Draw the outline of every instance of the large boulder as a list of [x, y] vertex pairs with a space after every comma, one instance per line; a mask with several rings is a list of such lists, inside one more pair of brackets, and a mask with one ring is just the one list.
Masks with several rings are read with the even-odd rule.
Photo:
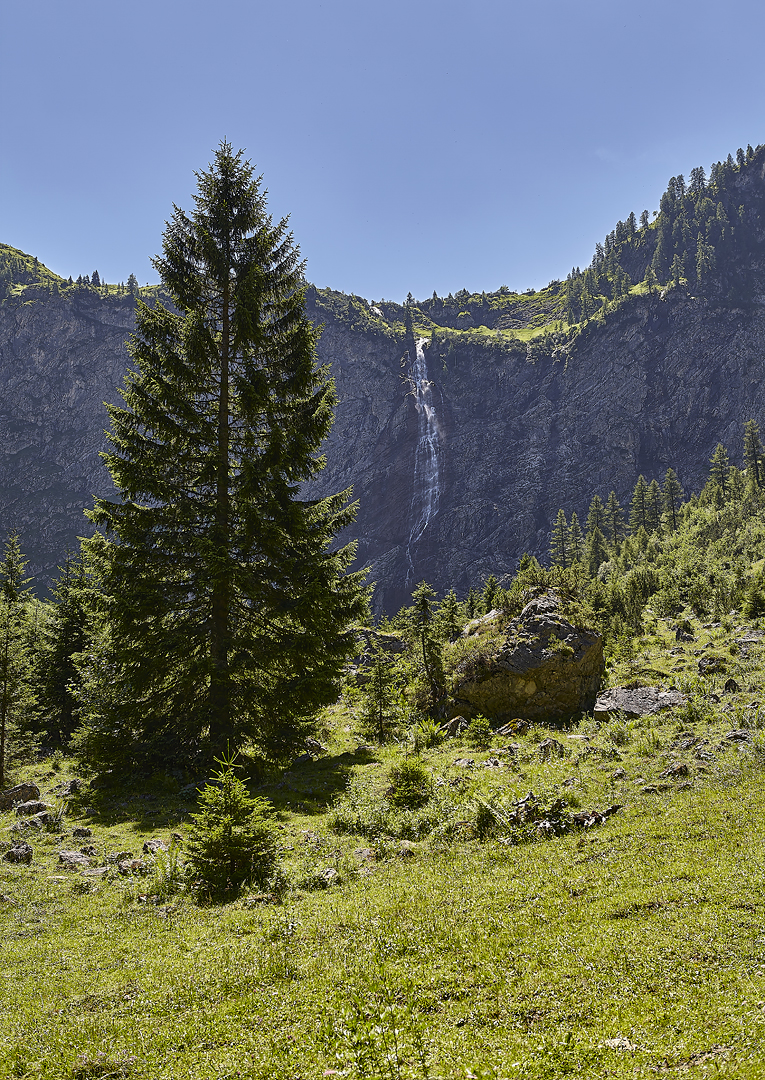
[[17, 805], [31, 801], [40, 799], [40, 790], [38, 786], [32, 783], [23, 783], [0, 792], [0, 811], [10, 810]]
[[574, 626], [562, 616], [560, 599], [554, 594], [549, 593], [530, 602], [517, 618], [510, 621], [500, 642], [494, 641], [457, 666], [454, 687], [454, 711], [472, 715], [482, 714], [497, 722], [516, 718], [551, 723], [563, 721], [593, 708], [604, 671], [603, 642], [601, 635], [591, 630]]

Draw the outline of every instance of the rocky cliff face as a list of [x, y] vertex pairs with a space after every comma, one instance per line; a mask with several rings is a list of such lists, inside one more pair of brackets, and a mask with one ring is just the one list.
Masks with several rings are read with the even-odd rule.
[[669, 466], [676, 470], [688, 494], [707, 480], [709, 455], [720, 440], [741, 465], [742, 424], [747, 418], [765, 419], [765, 298], [744, 308], [697, 299], [682, 287], [665, 295], [632, 299], [604, 326], [593, 326], [567, 350], [533, 359], [525, 351], [503, 345], [456, 343], [449, 354], [444, 347], [424, 348], [439, 433], [438, 445], [440, 493], [438, 510], [415, 545], [408, 543], [419, 508], [415, 495], [415, 461], [418, 433], [417, 400], [401, 366], [402, 345], [353, 332], [328, 319], [321, 343], [322, 355], [331, 362], [340, 398], [337, 421], [327, 447], [328, 467], [314, 488], [317, 494], [352, 483], [360, 505], [357, 526], [360, 561], [372, 565], [372, 577], [380, 583], [379, 600], [389, 612], [407, 600], [412, 585], [424, 578], [438, 588], [464, 590], [490, 574], [513, 572], [523, 551], [547, 554], [551, 525], [559, 508], [585, 515], [593, 493], [629, 498], [638, 475], [661, 480]]
[[134, 305], [130, 297], [104, 299], [91, 289], [73, 290], [66, 298], [32, 288], [24, 289], [23, 298], [0, 303], [0, 534], [17, 529], [30, 562], [28, 569], [40, 583], [48, 583], [67, 552], [78, 549], [77, 537], [90, 531], [82, 509], [92, 504], [93, 494], [106, 495], [112, 483], [98, 456], [108, 419], [103, 403], [117, 400], [128, 359], [124, 344], [133, 322]]
[[[326, 447], [327, 468], [306, 492], [315, 497], [352, 486], [360, 507], [355, 528], [360, 565], [370, 565], [378, 607], [391, 612], [409, 599], [412, 587], [423, 578], [440, 590], [478, 585], [490, 573], [512, 573], [522, 552], [547, 553], [551, 523], [560, 508], [584, 516], [593, 493], [628, 498], [639, 474], [660, 480], [671, 465], [688, 493], [704, 484], [713, 447], [722, 441], [740, 464], [742, 424], [747, 419], [765, 420], [765, 227], [765, 150], [731, 180], [732, 204], [742, 199], [737, 245], [717, 283], [704, 290], [684, 284], [653, 294], [631, 295], [573, 337], [559, 332], [565, 289], [558, 282], [536, 295], [457, 296], [420, 305], [422, 319], [438, 332], [427, 339], [403, 324], [401, 307], [308, 289], [309, 315], [324, 326], [318, 353], [335, 375], [339, 400], [336, 423]], [[16, 286], [0, 305], [0, 531], [18, 529], [34, 575], [44, 584], [87, 526], [81, 511], [112, 485], [98, 457], [107, 420], [103, 402], [116, 400], [128, 360], [124, 342], [133, 325], [133, 299], [75, 287], [62, 290], [52, 280]], [[546, 326], [558, 332], [526, 344], [521, 333], [505, 332], [503, 318], [533, 330]]]

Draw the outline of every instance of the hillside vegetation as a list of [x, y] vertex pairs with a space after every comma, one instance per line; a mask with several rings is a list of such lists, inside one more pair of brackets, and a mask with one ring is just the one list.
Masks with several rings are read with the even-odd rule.
[[[0, 904], [5, 962], [0, 1077], [153, 1077], [509, 1077], [762, 1076], [765, 987], [763, 940], [765, 768], [763, 573], [765, 502], [755, 480], [728, 465], [722, 473], [700, 495], [661, 509], [658, 521], [636, 524], [613, 542], [585, 528], [579, 555], [566, 524], [567, 555], [554, 539], [551, 568], [527, 558], [514, 581], [487, 581], [481, 593], [438, 600], [422, 585], [412, 607], [362, 638], [368, 642], [338, 701], [317, 720], [317, 741], [287, 769], [262, 772], [250, 789], [271, 804], [279, 864], [270, 881], [207, 900], [185, 866], [201, 778], [169, 767], [144, 777], [116, 770], [87, 779], [88, 763], [61, 750], [17, 767], [15, 779], [38, 780], [51, 809], [47, 825], [3, 813], [4, 849], [23, 838], [34, 851], [30, 865], [0, 864]], [[440, 731], [441, 689], [466, 653], [485, 646], [528, 595], [553, 587], [565, 598], [570, 617], [597, 624], [607, 636], [607, 685], [648, 684], [681, 690], [687, 703], [651, 716], [580, 720], [552, 727], [519, 722], [501, 736], [480, 716], [456, 739]], [[464, 622], [488, 609], [496, 613], [477, 634], [462, 635]], [[76, 851], [84, 860], [69, 870], [61, 851]], [[386, 710], [381, 739], [377, 723], [381, 699]]]

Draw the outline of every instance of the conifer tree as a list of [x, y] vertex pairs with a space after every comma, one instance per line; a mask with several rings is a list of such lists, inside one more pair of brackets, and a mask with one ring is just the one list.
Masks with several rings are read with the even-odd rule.
[[414, 627], [418, 636], [424, 671], [429, 684], [432, 704], [440, 698], [443, 691], [444, 678], [441, 646], [436, 637], [434, 623], [434, 603], [436, 599], [436, 592], [423, 580], [412, 593]]
[[568, 551], [570, 562], [581, 562], [584, 554], [584, 542], [577, 514], [573, 512], [569, 526], [568, 533]]
[[662, 492], [657, 481], [653, 479], [648, 487], [646, 495], [646, 506], [648, 523], [647, 530], [650, 534], [656, 532], [660, 529], [663, 505]]
[[88, 574], [81, 556], [66, 558], [59, 578], [53, 589], [54, 600], [45, 634], [46, 639], [43, 649], [41, 680], [39, 688], [42, 729], [55, 745], [67, 748], [78, 722], [77, 688], [81, 677], [74, 658], [84, 651], [89, 641], [89, 629], [94, 601]]
[[485, 583], [482, 595], [482, 604], [483, 612], [487, 613], [493, 609], [495, 599], [499, 590], [497, 578], [494, 574], [490, 574]]
[[597, 527], [588, 533], [584, 553], [584, 562], [590, 575], [594, 576], [597, 572], [600, 566], [609, 559], [609, 555], [605, 539], [601, 529]]
[[551, 561], [553, 565], [565, 568], [570, 565], [569, 544], [569, 531], [564, 511], [560, 509], [556, 518], [552, 533], [550, 552]]
[[461, 606], [454, 590], [450, 590], [445, 596], [438, 609], [437, 620], [440, 633], [449, 641], [455, 640], [461, 632], [464, 621], [461, 617]]
[[603, 531], [605, 524], [605, 510], [601, 498], [596, 494], [591, 501], [586, 522], [586, 531], [589, 536], [596, 528]]
[[618, 501], [616, 494], [613, 490], [609, 496], [605, 509], [605, 513], [609, 542], [616, 546], [624, 532], [624, 513]]
[[730, 470], [730, 463], [728, 454], [723, 444], [719, 443], [716, 448], [710, 462], [711, 466], [710, 473], [710, 481], [719, 487], [724, 500], [728, 498], [728, 482]]
[[326, 371], [316, 368], [316, 334], [305, 313], [303, 267], [285, 220], [273, 224], [252, 166], [223, 141], [210, 168], [199, 173], [193, 213], [176, 208], [155, 265], [177, 311], [138, 302], [136, 331], [129, 349], [136, 368], [126, 379], [123, 407], [110, 407], [112, 449], [103, 456], [120, 493], [119, 500], [98, 499], [89, 517], [106, 532], [88, 543], [106, 596], [104, 640], [79, 746], [104, 761], [119, 753], [128, 765], [163, 760], [208, 761], [249, 742], [272, 760], [282, 760], [296, 748], [320, 706], [336, 699], [341, 666], [356, 646], [349, 624], [365, 616], [366, 598], [360, 574], [345, 573], [354, 555], [353, 544], [332, 551], [333, 538], [355, 518], [348, 491], [322, 500], [301, 500], [298, 489], [324, 466], [318, 450], [333, 423], [334, 389]]
[[744, 424], [744, 462], [749, 480], [759, 487], [763, 486], [764, 475], [763, 458], [763, 449], [760, 441], [758, 424], [751, 419]]
[[632, 497], [630, 505], [629, 527], [631, 534], [636, 534], [641, 527], [649, 531], [648, 504], [648, 486], [642, 473], [638, 478]]
[[663, 488], [664, 506], [668, 520], [671, 524], [672, 531], [676, 531], [677, 527], [677, 515], [676, 513], [679, 500], [683, 497], [683, 490], [675, 473], [672, 468], [668, 468], [665, 477]]
[[375, 739], [382, 745], [393, 734], [401, 719], [400, 699], [401, 695], [397, 688], [396, 673], [389, 654], [384, 650], [378, 642], [374, 642], [371, 662], [365, 671], [366, 681], [363, 687], [361, 719], [364, 734]]

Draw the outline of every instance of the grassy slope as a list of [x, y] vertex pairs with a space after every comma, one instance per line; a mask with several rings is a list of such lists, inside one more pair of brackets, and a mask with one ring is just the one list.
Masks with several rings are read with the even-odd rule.
[[[0, 1077], [322, 1077], [329, 1068], [349, 1076], [534, 1077], [696, 1075], [760, 1078], [765, 1072], [762, 1025], [765, 1021], [765, 846], [765, 758], [758, 729], [765, 715], [758, 707], [762, 670], [759, 645], [750, 645], [748, 657], [731, 657], [728, 673], [699, 682], [683, 674], [691, 705], [651, 721], [597, 725], [592, 720], [564, 734], [538, 728], [513, 738], [520, 751], [501, 768], [481, 767], [491, 754], [450, 741], [422, 756], [469, 821], [476, 792], [497, 799], [543, 791], [587, 808], [622, 802], [624, 808], [599, 828], [520, 846], [472, 839], [469, 826], [449, 842], [424, 839], [405, 857], [396, 841], [332, 833], [327, 801], [351, 779], [372, 798], [383, 796], [395, 747], [360, 756], [352, 753], [351, 716], [336, 712], [337, 732], [327, 758], [293, 770], [268, 791], [279, 810], [290, 889], [281, 904], [247, 902], [199, 909], [182, 893], [155, 905], [141, 898], [152, 891], [152, 878], [112, 876], [96, 885], [57, 866], [57, 849], [82, 843], [37, 833], [32, 867], [0, 866], [4, 1030], [0, 1038]], [[140, 850], [143, 838], [181, 829], [190, 806], [158, 779], [148, 790], [85, 793], [65, 824], [89, 823], [97, 851]], [[695, 626], [696, 640], [668, 659], [669, 631], [662, 621], [625, 665], [694, 669], [701, 645], [720, 647], [742, 629]], [[342, 883], [321, 891], [299, 886], [327, 866], [339, 869]], [[542, 762], [536, 746], [551, 733], [567, 747], [564, 759]], [[754, 739], [743, 753], [724, 734], [746, 721]], [[690, 778], [670, 782], [659, 775], [675, 760], [687, 763]], [[686, 752], [672, 747], [681, 731], [707, 740]], [[741, 693], [726, 696], [721, 685], [729, 673], [740, 679]], [[48, 768], [42, 787], [49, 789], [61, 777]], [[457, 757], [473, 758], [474, 768], [455, 767]], [[86, 800], [96, 803], [96, 815], [83, 815]], [[375, 858], [354, 854], [371, 843]], [[712, 760], [696, 758], [700, 746]]]

